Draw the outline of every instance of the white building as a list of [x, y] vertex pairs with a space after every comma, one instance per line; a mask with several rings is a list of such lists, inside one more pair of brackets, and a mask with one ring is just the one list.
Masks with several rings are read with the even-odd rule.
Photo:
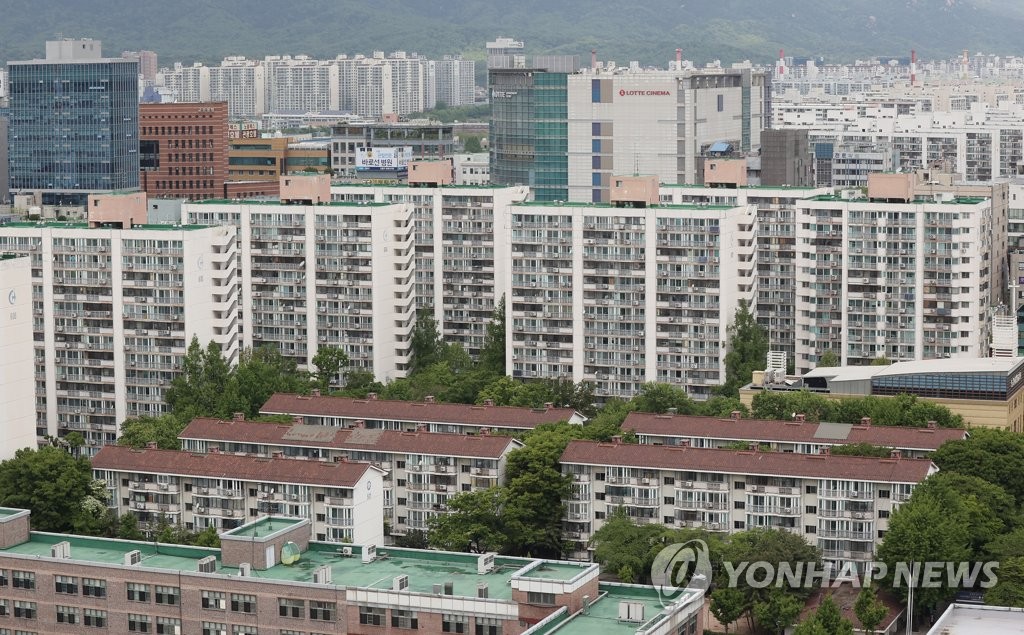
[[445, 103], [449, 107], [468, 106], [475, 104], [475, 61], [463, 59], [460, 55], [445, 55], [443, 59], [433, 62], [436, 103]]
[[33, 296], [31, 264], [27, 256], [6, 255], [0, 248], [0, 302], [4, 308], [0, 315], [0, 401], [3, 405], [4, 416], [0, 436], [0, 460], [12, 459], [18, 449], [36, 446], [36, 416], [34, 376], [35, 372], [35, 361], [32, 312]]
[[461, 153], [452, 155], [451, 159], [453, 164], [455, 184], [469, 186], [485, 186], [490, 184], [490, 175], [489, 152], [479, 153]]
[[214, 450], [208, 454], [156, 449], [153, 445], [141, 450], [117, 446], [106, 446], [91, 460], [95, 477], [106, 483], [112, 507], [118, 515], [134, 514], [142, 526], [152, 527], [162, 518], [191, 530], [200, 531], [213, 526], [220, 534], [263, 516], [283, 516], [305, 518], [310, 521], [312, 540], [364, 544], [383, 544], [384, 504], [383, 470], [367, 462], [331, 461], [306, 461], [277, 454], [263, 456], [227, 454]]
[[227, 229], [189, 226], [141, 226], [131, 229], [90, 228], [86, 223], [14, 223], [0, 226], [0, 251], [30, 256], [33, 273], [31, 293], [35, 350], [35, 397], [38, 434], [61, 435], [77, 430], [85, 437], [90, 453], [99, 445], [114, 442], [120, 423], [129, 417], [160, 414], [165, 409], [164, 392], [177, 374], [191, 338], [218, 343], [230, 364], [238, 358], [236, 233]]
[[339, 104], [341, 109], [363, 116], [376, 118], [389, 113], [403, 116], [433, 108], [436, 102], [435, 89], [435, 80], [432, 74], [434, 66], [424, 58], [408, 55], [404, 52], [395, 52], [387, 56], [378, 50], [370, 57], [358, 55], [353, 58], [341, 55], [332, 62], [339, 67]]
[[902, 458], [897, 454], [887, 459], [860, 457], [710, 449], [598, 442], [573, 440], [560, 457], [563, 473], [573, 478], [572, 495], [566, 506], [566, 537], [575, 542], [574, 558], [589, 559], [588, 542], [593, 535], [617, 509], [624, 509], [635, 523], [655, 523], [727, 533], [762, 527], [794, 532], [822, 550], [823, 560], [839, 569], [847, 563], [861, 568], [871, 561], [887, 529], [892, 512], [909, 499], [915, 487], [938, 469], [930, 460]]
[[267, 96], [265, 101], [267, 112], [291, 111], [304, 112], [339, 111], [339, 69], [337, 64], [332, 61], [322, 61], [303, 56], [269, 56], [264, 59]]
[[764, 109], [766, 98], [765, 74], [748, 68], [711, 68], [695, 70], [677, 62], [668, 70], [641, 69], [636, 65], [626, 68], [598, 65], [567, 77], [568, 119], [568, 176], [569, 200], [581, 202], [609, 202], [610, 180], [616, 175], [631, 174], [656, 175], [662, 183], [696, 183], [702, 173], [701, 157], [709, 146], [717, 142], [727, 142], [738, 151], [747, 152], [760, 145], [760, 132], [766, 123]]
[[171, 100], [177, 102], [206, 102], [211, 101], [210, 94], [211, 87], [210, 76], [210, 68], [196, 62], [191, 66], [186, 66], [176, 62], [173, 68], [163, 68], [157, 75], [156, 84], [165, 88], [170, 94]]
[[320, 346], [327, 345], [344, 349], [355, 366], [369, 370], [382, 381], [405, 376], [409, 357], [410, 337], [415, 320], [415, 256], [413, 206], [404, 204], [336, 203], [317, 205], [292, 205], [275, 202], [243, 203], [208, 201], [182, 205], [183, 223], [232, 227], [237, 231], [239, 248], [239, 311], [244, 334], [243, 345], [249, 347], [273, 344], [302, 367], [308, 367]]
[[259, 60], [249, 60], [239, 56], [232, 56], [224, 59], [219, 66], [209, 67], [210, 97], [211, 101], [227, 101], [229, 105], [229, 117], [233, 119], [254, 118], [262, 116], [267, 110], [266, 66]]

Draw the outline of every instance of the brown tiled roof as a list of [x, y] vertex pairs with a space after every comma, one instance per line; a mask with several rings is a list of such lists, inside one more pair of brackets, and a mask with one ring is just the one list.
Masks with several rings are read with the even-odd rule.
[[529, 408], [417, 402], [320, 396], [310, 396], [276, 393], [261, 407], [261, 414], [276, 414], [326, 416], [351, 418], [431, 423], [448, 423], [520, 429], [533, 429], [539, 425], [567, 421], [578, 413], [572, 408], [533, 409]]
[[[846, 438], [823, 435], [817, 436], [821, 423], [752, 419], [735, 419], [687, 415], [677, 415], [631, 412], [624, 421], [622, 428], [634, 430], [637, 434], [671, 437], [692, 437], [721, 439], [728, 441], [789, 442], [847, 444], [867, 443], [878, 446], [929, 451], [935, 450], [947, 441], [964, 439], [968, 431], [961, 429], [939, 428], [922, 428], [870, 425], [852, 425]], [[824, 424], [829, 427], [843, 424]]]
[[561, 463], [693, 471], [719, 473], [842, 479], [889, 483], [918, 483], [925, 479], [936, 466], [928, 459], [884, 459], [861, 457], [715, 449], [703, 449], [688, 447], [606, 443], [577, 440], [571, 442], [561, 456]]
[[139, 450], [125, 447], [108, 445], [103, 447], [92, 460], [92, 468], [97, 469], [214, 478], [226, 478], [260, 482], [319, 485], [333, 487], [353, 487], [368, 469], [374, 469], [370, 463], [360, 462], [331, 462], [284, 458], [267, 458], [220, 453], [214, 454], [195, 454], [183, 451], [151, 449]]
[[192, 421], [179, 435], [179, 439], [187, 439], [289, 446], [329, 448], [352, 451], [366, 451], [498, 459], [507, 451], [520, 446], [519, 442], [510, 437], [491, 435], [467, 435], [421, 432], [407, 432], [356, 428], [352, 429], [326, 426], [260, 423], [234, 420], [223, 421], [215, 419], [199, 418]]

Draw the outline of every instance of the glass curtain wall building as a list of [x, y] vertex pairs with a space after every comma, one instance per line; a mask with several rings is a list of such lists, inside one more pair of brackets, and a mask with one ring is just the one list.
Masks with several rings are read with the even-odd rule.
[[139, 189], [139, 154], [138, 61], [102, 58], [96, 40], [48, 42], [46, 60], [7, 62], [10, 82], [9, 162], [12, 191], [40, 191], [43, 204], [83, 205], [89, 192]]

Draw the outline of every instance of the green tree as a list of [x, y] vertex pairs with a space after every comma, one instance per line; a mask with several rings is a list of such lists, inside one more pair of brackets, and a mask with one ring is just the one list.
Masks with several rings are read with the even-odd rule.
[[180, 421], [189, 421], [194, 418], [204, 416], [225, 418], [232, 413], [225, 409], [224, 397], [227, 391], [231, 370], [218, 345], [212, 341], [203, 349], [197, 338], [193, 337], [182, 363], [181, 372], [172, 382], [165, 395], [165, 400], [171, 411]]
[[818, 607], [815, 614], [815, 619], [820, 623], [824, 630], [829, 635], [853, 635], [853, 627], [851, 622], [843, 617], [839, 607], [834, 600], [831, 594], [828, 594]]
[[479, 153], [483, 151], [480, 136], [472, 135], [467, 135], [463, 137], [463, 147], [466, 153]]
[[444, 343], [439, 332], [436, 321], [430, 309], [420, 309], [412, 333], [410, 345], [411, 351], [411, 357], [410, 368], [411, 374], [415, 374], [441, 361], [444, 347]]
[[117, 537], [126, 540], [133, 540], [140, 541], [145, 539], [145, 535], [139, 528], [137, 517], [132, 513], [126, 511], [118, 520]]
[[98, 533], [102, 522], [107, 520], [105, 486], [98, 487], [92, 477], [92, 471], [88, 460], [82, 457], [77, 458], [62, 449], [47, 446], [37, 449], [19, 449], [13, 458], [0, 463], [0, 506], [31, 510], [32, 529], [39, 531], [69, 533], [77, 530], [89, 533]]
[[750, 413], [749, 408], [738, 399], [740, 398], [719, 396], [714, 396], [702, 402], [696, 402], [696, 414], [705, 416], [720, 417], [724, 418], [730, 417], [733, 412], [738, 411], [741, 417], [749, 417]]
[[892, 361], [887, 357], [881, 354], [880, 356], [872, 360], [871, 365], [874, 366], [887, 366], [892, 364]]
[[755, 418], [781, 420], [790, 420], [794, 414], [803, 414], [807, 421], [831, 420], [834, 406], [825, 396], [804, 390], [798, 391], [774, 391], [766, 390], [757, 392], [752, 401], [752, 414]]
[[957, 472], [976, 476], [1001, 487], [1008, 493], [1014, 497], [1018, 506], [1024, 505], [1024, 480], [1017, 475], [1024, 474], [1024, 436], [1010, 431], [980, 428], [972, 429], [969, 439], [946, 442], [931, 456], [941, 471]]
[[674, 407], [679, 414], [695, 414], [697, 407], [693, 401], [682, 388], [666, 384], [649, 382], [644, 384], [632, 400], [632, 405], [634, 409], [640, 412], [665, 413]]
[[832, 349], [828, 349], [820, 355], [817, 367], [838, 367], [840, 364], [839, 356]]
[[194, 535], [193, 544], [200, 547], [221, 548], [221, 543], [220, 538], [217, 530], [214, 526], [210, 526]]
[[730, 625], [740, 619], [750, 607], [746, 603], [746, 598], [742, 592], [737, 589], [729, 587], [722, 587], [710, 593], [710, 611], [724, 628], [726, 635], [728, 635]]
[[495, 487], [489, 489], [458, 494], [450, 498], [447, 504], [449, 513], [436, 515], [428, 523], [428, 539], [431, 546], [436, 549], [476, 553], [495, 552], [507, 552], [509, 539], [504, 530], [502, 516], [507, 495], [503, 487]]
[[320, 346], [312, 360], [312, 366], [316, 369], [312, 376], [315, 385], [322, 391], [327, 391], [333, 383], [340, 382], [343, 378], [344, 371], [349, 365], [349, 358], [343, 349], [336, 347]]
[[187, 424], [171, 414], [165, 414], [154, 417], [147, 416], [125, 420], [121, 425], [121, 432], [117, 441], [118, 445], [140, 449], [145, 448], [147, 443], [156, 442], [158, 448], [176, 450], [181, 448], [178, 436]]
[[760, 628], [782, 635], [786, 629], [794, 624], [799, 616], [803, 606], [802, 602], [794, 596], [777, 589], [773, 589], [765, 599], [754, 604], [752, 613], [756, 622]]
[[830, 449], [831, 455], [869, 457], [886, 458], [890, 456], [892, 451], [890, 448], [873, 445], [869, 443], [857, 443], [853, 444], [847, 444], [834, 446]]
[[867, 635], [871, 635], [878, 627], [882, 621], [888, 614], [889, 610], [887, 606], [878, 599], [876, 589], [869, 586], [864, 586], [859, 594], [854, 605], [854, 612], [862, 628]]
[[570, 496], [571, 478], [562, 474], [559, 460], [570, 440], [579, 436], [579, 427], [565, 424], [540, 426], [525, 435], [525, 446], [508, 454], [506, 466], [506, 490], [508, 494], [505, 516], [505, 524], [512, 552], [518, 555], [531, 554], [538, 557], [560, 558], [564, 546], [562, 540], [562, 519], [564, 515], [564, 502]]
[[[722, 559], [727, 562], [739, 563], [764, 561], [774, 563], [788, 563], [792, 571], [805, 570], [813, 566], [817, 571], [821, 569], [820, 551], [806, 542], [801, 536], [786, 531], [758, 528], [736, 533], [723, 546]], [[745, 576], [741, 576], [737, 581], [736, 587], [744, 596], [746, 605], [752, 607], [771, 602], [771, 593], [791, 594], [799, 599], [794, 602], [801, 606], [803, 601], [810, 593], [810, 589], [804, 588], [771, 589], [747, 585]], [[728, 579], [719, 571], [719, 586], [724, 586]], [[755, 614], [755, 621], [762, 622]], [[778, 607], [773, 606], [770, 610], [775, 611]], [[784, 626], [792, 625], [791, 621]]]
[[796, 626], [792, 632], [792, 635], [832, 635], [815, 616], [811, 616]]
[[242, 412], [248, 417], [256, 417], [260, 409], [270, 396], [277, 392], [292, 393], [308, 393], [309, 385], [308, 374], [298, 372], [295, 360], [284, 356], [278, 347], [271, 345], [265, 345], [258, 348], [242, 350], [238, 365], [230, 375], [221, 408], [222, 416], [227, 417], [233, 412]]
[[769, 347], [767, 332], [763, 326], [759, 325], [750, 310], [746, 301], [742, 301], [728, 330], [729, 334], [727, 352], [725, 359], [726, 371], [726, 380], [719, 393], [725, 396], [738, 396], [739, 388], [750, 382], [754, 371], [764, 368]]
[[985, 593], [985, 603], [993, 606], [1024, 607], [1024, 557], [1014, 557], [1000, 563], [998, 570], [998, 582]]
[[413, 529], [408, 531], [404, 536], [395, 536], [395, 544], [397, 547], [417, 549], [428, 549], [430, 545], [429, 542], [429, 536], [427, 532], [420, 530]]

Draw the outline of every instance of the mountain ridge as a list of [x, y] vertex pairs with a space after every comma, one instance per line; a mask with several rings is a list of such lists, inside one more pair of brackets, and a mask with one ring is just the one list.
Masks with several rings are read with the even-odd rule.
[[174, 61], [215, 63], [227, 55], [265, 56], [283, 54], [321, 56], [401, 50], [433, 56], [460, 52], [482, 60], [485, 42], [503, 34], [525, 41], [529, 54], [568, 53], [586, 56], [595, 48], [600, 59], [663, 65], [680, 46], [687, 58], [702, 63], [710, 60], [767, 62], [781, 49], [798, 56], [822, 56], [828, 61], [850, 61], [859, 56], [907, 56], [913, 47], [922, 58], [952, 56], [964, 49], [1002, 54], [1024, 54], [1024, 4], [1016, 0], [733, 0], [640, 0], [629, 6], [597, 0], [582, 4], [558, 0], [521, 0], [500, 4], [476, 0], [441, 0], [414, 2], [399, 0], [293, 0], [289, 4], [268, 0], [177, 0], [172, 3], [153, 0], [50, 0], [27, 7], [22, 1], [0, 0], [0, 60], [41, 58], [45, 41], [59, 34], [103, 40], [108, 56], [124, 50], [156, 50], [163, 65]]

